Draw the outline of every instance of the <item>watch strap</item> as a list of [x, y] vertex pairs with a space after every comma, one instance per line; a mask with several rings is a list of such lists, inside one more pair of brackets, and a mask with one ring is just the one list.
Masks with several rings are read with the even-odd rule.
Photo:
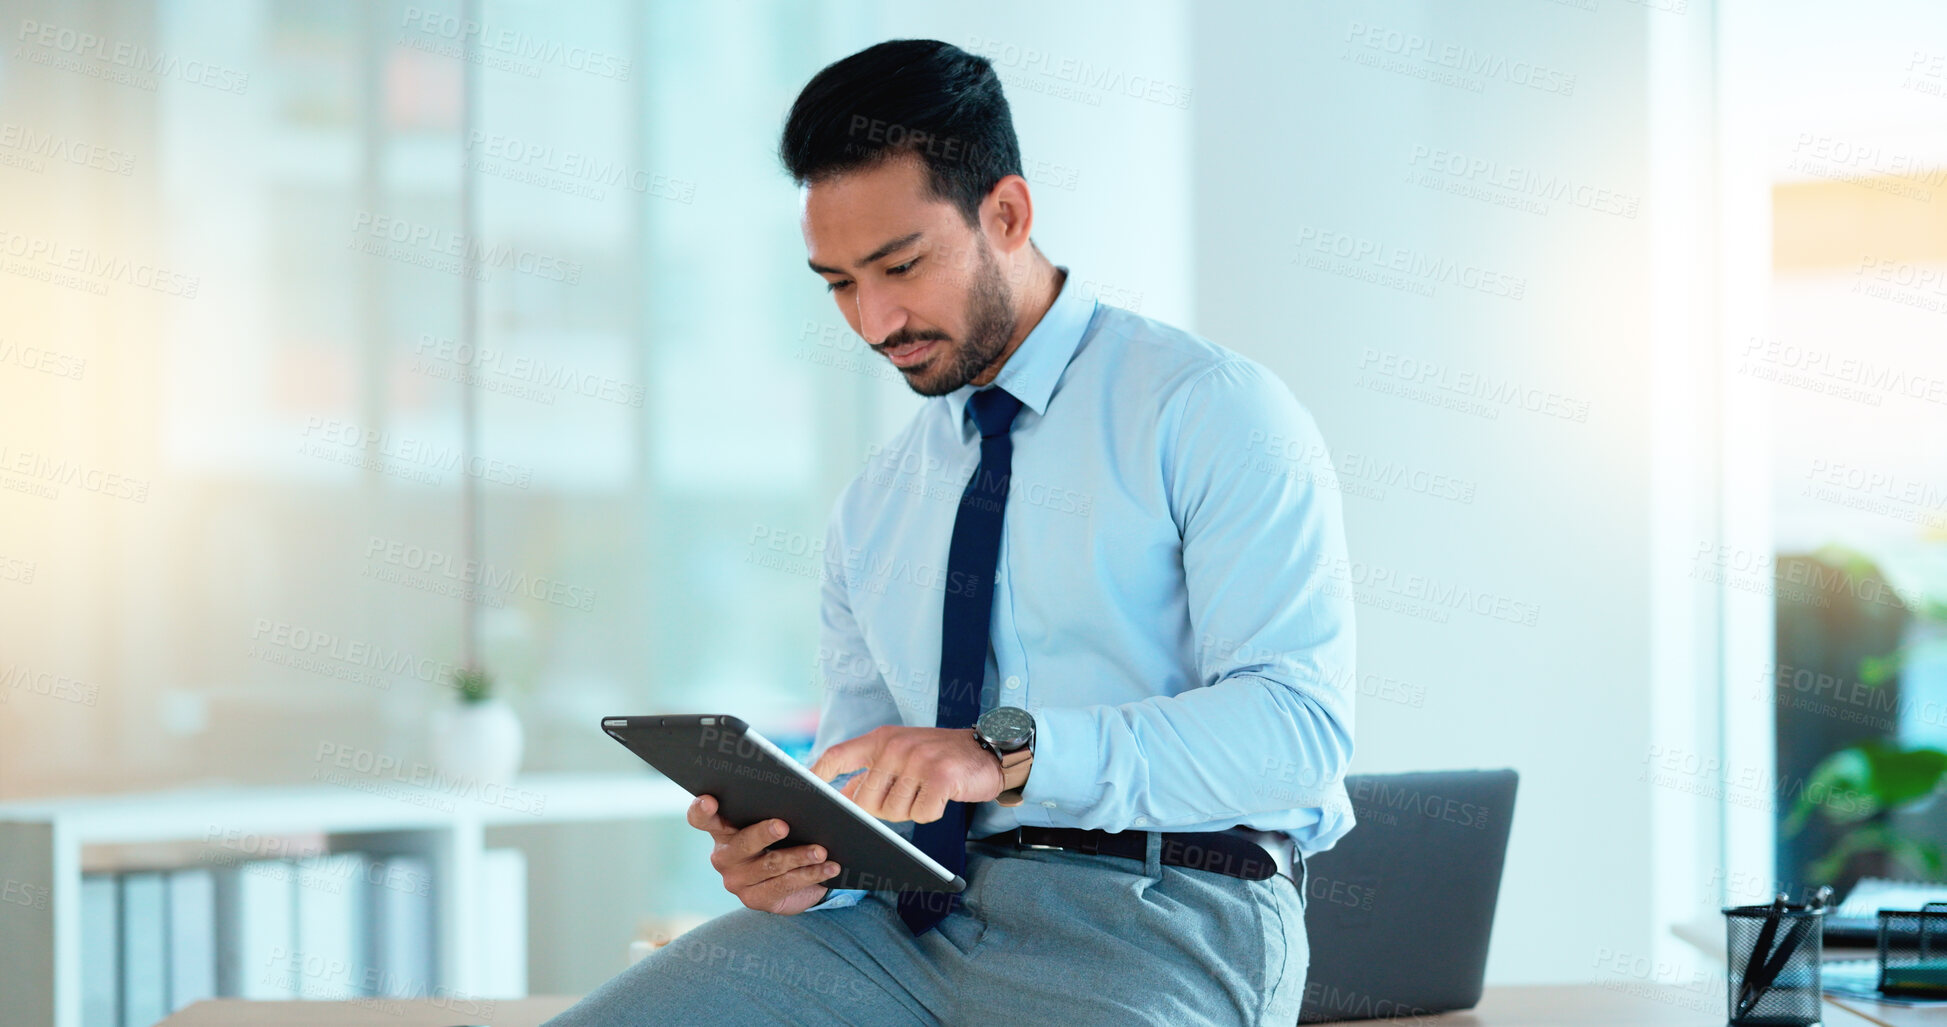
[[999, 754], [1003, 777], [1002, 790], [996, 800], [999, 805], [1009, 807], [1021, 805], [1024, 799], [1024, 788], [1030, 772], [1033, 759], [1033, 750], [1030, 746], [1011, 752]]

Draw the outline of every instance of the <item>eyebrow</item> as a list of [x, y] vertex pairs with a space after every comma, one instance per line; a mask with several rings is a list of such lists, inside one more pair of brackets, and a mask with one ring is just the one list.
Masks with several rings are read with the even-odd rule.
[[[924, 233], [920, 231], [916, 231], [905, 236], [887, 242], [853, 265], [861, 269], [889, 255], [918, 241]], [[808, 264], [813, 271], [823, 274], [846, 274], [843, 270], [818, 264], [808, 260]]]

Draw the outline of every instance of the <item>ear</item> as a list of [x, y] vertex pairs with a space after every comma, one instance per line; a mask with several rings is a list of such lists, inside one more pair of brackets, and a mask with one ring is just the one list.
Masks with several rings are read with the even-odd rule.
[[1012, 256], [1029, 244], [1033, 218], [1032, 200], [1026, 180], [1021, 175], [1007, 175], [997, 182], [981, 206], [982, 228], [994, 250], [1005, 256]]

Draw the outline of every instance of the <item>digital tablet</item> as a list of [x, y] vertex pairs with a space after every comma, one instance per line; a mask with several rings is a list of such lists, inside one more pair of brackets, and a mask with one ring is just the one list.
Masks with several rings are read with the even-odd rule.
[[818, 843], [841, 868], [837, 876], [821, 882], [829, 887], [956, 893], [965, 889], [965, 879], [951, 872], [736, 717], [722, 714], [615, 717], [602, 718], [602, 729], [651, 766], [694, 795], [712, 794], [718, 803], [718, 814], [738, 829], [772, 818], [782, 819], [790, 829], [785, 837], [766, 848], [775, 849]]

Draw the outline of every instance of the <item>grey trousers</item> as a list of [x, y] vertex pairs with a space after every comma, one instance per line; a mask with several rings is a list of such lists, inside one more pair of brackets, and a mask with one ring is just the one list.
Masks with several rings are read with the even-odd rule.
[[739, 908], [692, 929], [609, 981], [545, 1027], [719, 1024], [841, 1025], [978, 1024], [1119, 1025], [1296, 1024], [1310, 957], [1305, 925], [1302, 860], [1293, 862], [1299, 881], [1280, 875], [1256, 882], [1159, 863], [1160, 837], [1152, 835], [1147, 861], [1055, 850], [1019, 850], [970, 841], [963, 903], [936, 928], [915, 939], [897, 915], [894, 892], [873, 891], [854, 906], [785, 916]]

